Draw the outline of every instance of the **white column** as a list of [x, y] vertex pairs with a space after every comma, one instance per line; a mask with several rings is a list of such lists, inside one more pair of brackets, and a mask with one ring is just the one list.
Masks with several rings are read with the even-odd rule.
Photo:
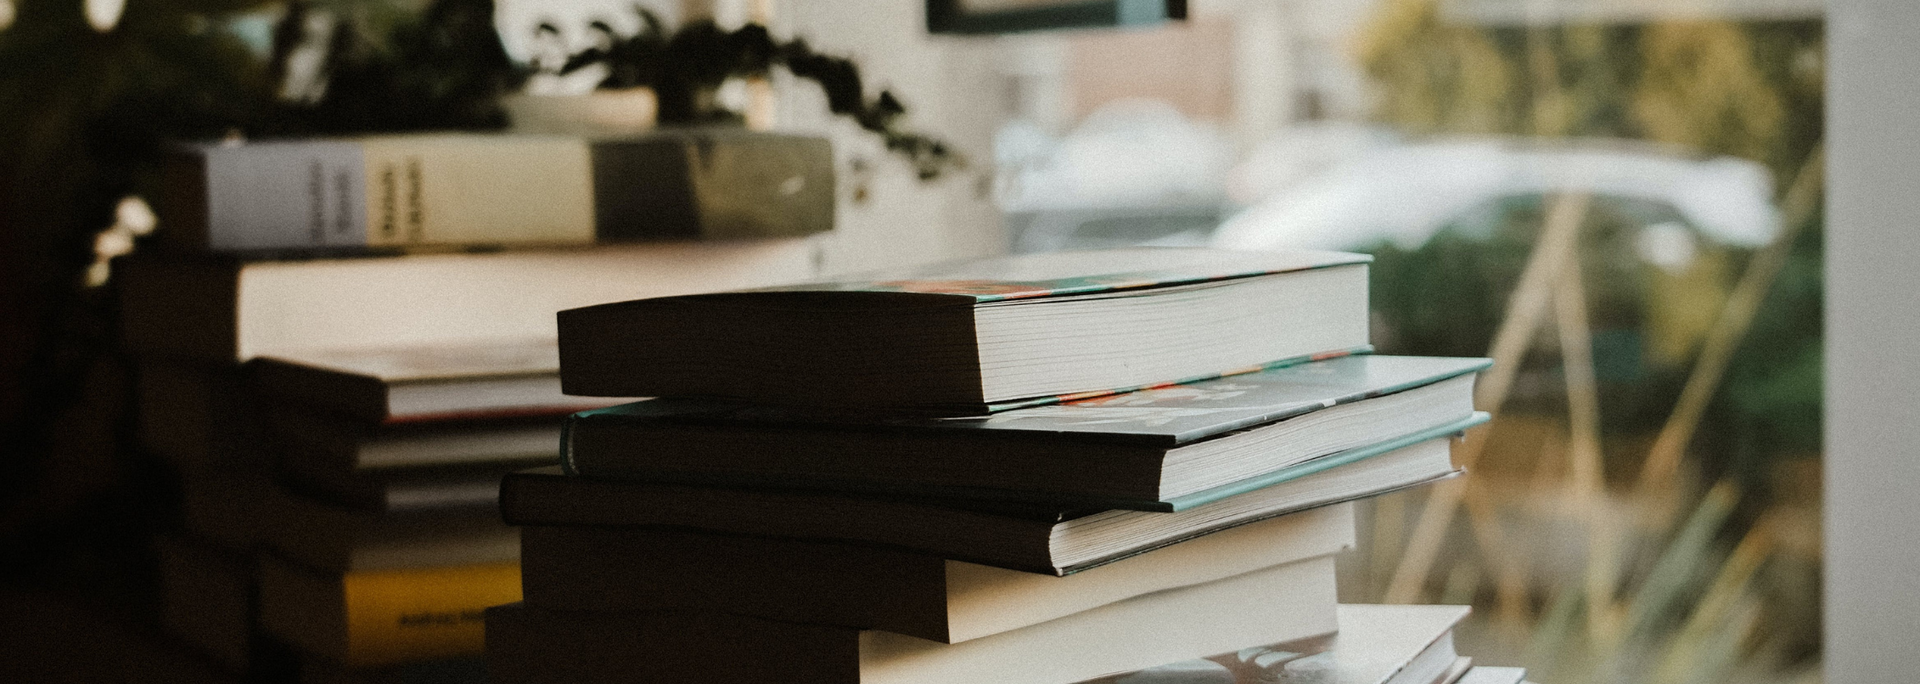
[[1913, 680], [1915, 644], [1920, 643], [1920, 296], [1920, 132], [1920, 4], [1910, 0], [1833, 0], [1829, 16], [1829, 72], [1826, 323], [1826, 683], [1863, 684]]

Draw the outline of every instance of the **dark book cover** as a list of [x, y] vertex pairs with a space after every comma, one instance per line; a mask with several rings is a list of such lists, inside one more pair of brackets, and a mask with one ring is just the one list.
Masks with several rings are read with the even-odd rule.
[[[1488, 358], [1467, 358], [1355, 355], [1273, 368], [1187, 384], [1171, 385], [1077, 401], [1012, 410], [984, 416], [941, 418], [891, 417], [691, 399], [655, 399], [576, 413], [569, 418], [568, 430], [590, 430], [597, 423], [685, 422], [741, 426], [800, 426], [822, 430], [913, 430], [959, 435], [980, 431], [1049, 439], [1121, 441], [1152, 446], [1175, 447], [1349, 403], [1398, 392], [1481, 371], [1492, 364]], [[566, 461], [571, 463], [576, 455], [567, 448]]]

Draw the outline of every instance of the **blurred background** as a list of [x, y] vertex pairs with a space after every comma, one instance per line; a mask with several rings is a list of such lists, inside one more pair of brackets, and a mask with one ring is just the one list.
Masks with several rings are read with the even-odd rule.
[[[855, 61], [869, 89], [897, 93], [913, 129], [940, 139], [953, 158], [936, 173], [830, 110], [827, 90], [784, 71], [722, 79], [711, 96], [745, 126], [829, 134], [839, 175], [838, 226], [816, 244], [821, 275], [969, 256], [1143, 244], [1346, 249], [1373, 254], [1374, 341], [1380, 352], [1495, 357], [1477, 401], [1497, 418], [1455, 454], [1473, 477], [1377, 500], [1363, 509], [1360, 549], [1343, 557], [1343, 601], [1473, 603], [1460, 648], [1488, 661], [1527, 666], [1539, 682], [1817, 682], [1820, 656], [1823, 2], [1798, 0], [1192, 0], [1183, 19], [1065, 30], [932, 33], [921, 3], [806, 0], [657, 0], [637, 4], [669, 26], [709, 17], [723, 29], [754, 23]], [[596, 107], [611, 113], [593, 125], [648, 125], [606, 74], [567, 70], [565, 56], [643, 27], [632, 2], [331, 2], [0, 0], [0, 346], [6, 378], [0, 398], [0, 564], [24, 606], [43, 590], [79, 596], [103, 615], [139, 615], [147, 590], [144, 538], [172, 509], [165, 468], [136, 447], [128, 426], [129, 361], [114, 347], [112, 257], [136, 250], [156, 225], [143, 199], [157, 193], [157, 151], [164, 140], [458, 128], [552, 130]], [[0, 633], [46, 625], [42, 615], [10, 610]], [[567, 16], [541, 35], [525, 17]]]

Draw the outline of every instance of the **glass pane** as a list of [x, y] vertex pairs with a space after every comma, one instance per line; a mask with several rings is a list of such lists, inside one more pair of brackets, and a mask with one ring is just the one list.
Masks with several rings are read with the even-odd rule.
[[1194, 3], [1190, 21], [1157, 29], [1008, 38], [1016, 116], [998, 131], [998, 194], [1015, 252], [1146, 244], [1342, 249], [1373, 253], [1374, 341], [1380, 353], [1495, 356], [1498, 366], [1481, 379], [1477, 403], [1498, 417], [1454, 453], [1471, 474], [1458, 485], [1381, 497], [1362, 519], [1362, 546], [1343, 560], [1343, 601], [1473, 603], [1476, 613], [1460, 631], [1460, 651], [1488, 664], [1526, 665], [1537, 682], [1802, 681], [1816, 676], [1819, 653], [1823, 8], [1817, 0], [1646, 3], [1627, 0], [1294, 0]]

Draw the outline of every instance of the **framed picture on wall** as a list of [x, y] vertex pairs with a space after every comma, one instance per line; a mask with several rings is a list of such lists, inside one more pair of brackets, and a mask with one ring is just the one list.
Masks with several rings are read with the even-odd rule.
[[929, 32], [952, 34], [996, 34], [1074, 28], [1151, 25], [1173, 20], [1185, 20], [1187, 13], [1186, 0], [927, 0], [927, 22]]

